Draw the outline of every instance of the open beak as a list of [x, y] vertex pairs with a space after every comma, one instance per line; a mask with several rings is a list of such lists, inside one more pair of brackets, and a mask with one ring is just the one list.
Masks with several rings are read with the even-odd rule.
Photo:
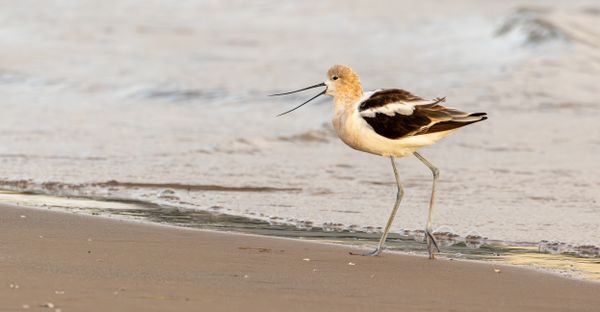
[[[322, 83], [304, 88], [298, 90], [281, 93], [273, 94], [269, 96], [278, 96], [287, 95], [303, 91], [314, 88], [321, 87], [326, 87], [326, 83]], [[318, 97], [326, 93], [327, 89], [327, 88], [315, 96], [306, 101], [299, 105], [287, 111], [277, 115], [277, 117], [284, 115], [293, 111], [299, 108], [313, 100]]]

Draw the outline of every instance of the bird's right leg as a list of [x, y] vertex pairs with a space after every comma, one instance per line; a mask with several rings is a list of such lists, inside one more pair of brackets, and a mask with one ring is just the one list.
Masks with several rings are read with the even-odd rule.
[[393, 155], [390, 158], [396, 181], [397, 185], [397, 194], [395, 203], [390, 216], [388, 220], [383, 233], [380, 239], [378, 246], [374, 251], [362, 254], [352, 253], [349, 254], [356, 255], [371, 256], [375, 256], [379, 255], [383, 251], [385, 242], [389, 233], [392, 224], [399, 206], [404, 194], [404, 191], [400, 181], [395, 162]]

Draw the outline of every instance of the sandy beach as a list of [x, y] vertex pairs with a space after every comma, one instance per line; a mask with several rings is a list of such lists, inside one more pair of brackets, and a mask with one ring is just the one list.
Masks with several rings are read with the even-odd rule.
[[389, 254], [379, 257], [365, 257], [349, 256], [347, 247], [286, 239], [182, 229], [6, 205], [0, 205], [0, 311], [41, 310], [84, 311], [353, 311], [594, 311], [600, 304], [600, 283], [583, 282], [525, 269], [470, 262], [446, 260], [430, 261], [423, 257]]

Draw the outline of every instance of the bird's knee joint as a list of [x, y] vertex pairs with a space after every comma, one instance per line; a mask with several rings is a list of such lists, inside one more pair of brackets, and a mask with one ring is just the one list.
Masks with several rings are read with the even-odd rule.
[[434, 178], [438, 178], [440, 174], [440, 172], [438, 168], [433, 167], [431, 170]]

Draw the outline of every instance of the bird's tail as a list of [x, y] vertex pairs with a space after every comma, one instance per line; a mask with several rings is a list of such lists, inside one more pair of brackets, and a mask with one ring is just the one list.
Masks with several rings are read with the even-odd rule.
[[450, 130], [458, 128], [474, 123], [488, 119], [487, 118], [487, 113], [481, 112], [477, 112], [479, 113], [475, 113], [465, 114], [465, 113], [453, 115], [451, 120], [438, 123], [429, 128], [427, 132], [434, 132]]
[[456, 117], [458, 118], [453, 118], [452, 121], [470, 123], [481, 121], [487, 119], [487, 113], [483, 112], [479, 112], [475, 113], [471, 113], [466, 116]]

